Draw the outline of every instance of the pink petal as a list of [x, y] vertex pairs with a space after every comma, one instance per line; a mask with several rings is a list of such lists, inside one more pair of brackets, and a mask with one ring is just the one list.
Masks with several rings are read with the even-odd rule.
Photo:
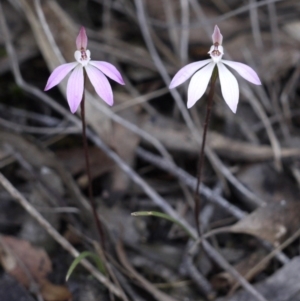
[[108, 105], [112, 106], [113, 104], [113, 95], [111, 87], [109, 82], [103, 73], [95, 67], [91, 65], [87, 65], [85, 68], [88, 76], [97, 93]]
[[120, 73], [116, 68], [116, 67], [111, 64], [107, 62], [101, 61], [90, 61], [89, 63], [97, 68], [103, 73], [110, 78], [115, 81], [122, 85], [125, 85], [124, 81]]
[[76, 46], [78, 50], [84, 49], [84, 51], [87, 47], [88, 37], [87, 39], [86, 31], [84, 27], [81, 27], [81, 28], [78, 35], [76, 39]]
[[67, 98], [70, 109], [70, 110], [73, 114], [76, 112], [81, 101], [83, 96], [84, 84], [83, 68], [81, 64], [77, 64], [79, 65], [74, 69], [69, 78], [67, 85]]
[[205, 92], [212, 74], [215, 64], [213, 61], [206, 66], [199, 70], [199, 71], [195, 73], [190, 82], [188, 89], [188, 100], [187, 107], [190, 108], [195, 104], [195, 102], [201, 98]]
[[72, 62], [74, 63], [70, 63], [61, 65], [54, 69], [50, 76], [48, 80], [45, 88], [44, 91], [46, 91], [50, 89], [61, 82], [70, 71], [79, 63], [76, 62]]
[[261, 85], [261, 82], [256, 72], [250, 67], [249, 66], [242, 63], [224, 60], [222, 60], [222, 62], [235, 70], [244, 78], [250, 82], [256, 85]]
[[171, 82], [169, 86], [169, 89], [175, 88], [177, 86], [181, 84], [187, 80], [190, 77], [199, 69], [208, 64], [211, 60], [212, 59], [208, 59], [206, 60], [200, 61], [189, 64], [180, 69], [175, 75]]
[[236, 79], [232, 73], [226, 68], [222, 62], [220, 62], [216, 65], [218, 66], [219, 76], [221, 87], [222, 94], [226, 103], [233, 112], [234, 113], [236, 113], [238, 101], [239, 99], [239, 90], [238, 83]]
[[212, 36], [213, 44], [218, 43], [220, 45], [222, 45], [223, 37], [220, 31], [220, 30], [216, 24], [214, 30], [214, 31]]

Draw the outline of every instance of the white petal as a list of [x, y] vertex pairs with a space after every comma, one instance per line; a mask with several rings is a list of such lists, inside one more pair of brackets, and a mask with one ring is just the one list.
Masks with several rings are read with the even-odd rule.
[[77, 110], [80, 103], [82, 99], [84, 86], [84, 82], [83, 69], [82, 65], [78, 64], [78, 66], [74, 69], [69, 78], [67, 85], [67, 98], [71, 112], [74, 114]]
[[113, 94], [110, 83], [106, 77], [100, 70], [95, 67], [91, 65], [86, 65], [85, 69], [90, 80], [97, 93], [108, 105], [112, 106], [113, 104]]
[[194, 74], [192, 78], [191, 79], [188, 89], [188, 100], [187, 107], [190, 108], [195, 104], [195, 102], [201, 98], [205, 92], [212, 74], [215, 64], [214, 62], [210, 62], [207, 66], [204, 67]]
[[48, 80], [45, 88], [44, 91], [46, 91], [50, 89], [61, 82], [65, 77], [72, 69], [76, 67], [77, 63], [78, 62], [72, 62], [74, 63], [69, 63], [61, 65], [54, 69], [50, 76]]
[[125, 85], [124, 81], [120, 73], [116, 68], [115, 66], [107, 62], [101, 61], [90, 61], [89, 63], [98, 69], [107, 76], [113, 80], [117, 82], [122, 85]]
[[211, 60], [212, 59], [208, 59], [206, 60], [200, 61], [189, 64], [180, 69], [175, 75], [171, 82], [169, 86], [169, 89], [175, 88], [177, 86], [181, 84], [187, 80], [190, 77], [199, 69], [208, 64]]
[[236, 79], [232, 73], [226, 68], [222, 62], [217, 63], [218, 68], [220, 81], [222, 94], [226, 103], [233, 112], [234, 114], [236, 111], [239, 98], [239, 90], [238, 83]]
[[249, 66], [242, 63], [224, 60], [222, 60], [222, 62], [235, 70], [244, 78], [250, 82], [256, 85], [261, 85], [261, 82], [256, 72], [250, 67]]

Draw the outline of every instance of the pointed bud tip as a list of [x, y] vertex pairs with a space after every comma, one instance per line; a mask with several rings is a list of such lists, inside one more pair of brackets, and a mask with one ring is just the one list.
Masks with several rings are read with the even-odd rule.
[[212, 37], [213, 43], [213, 44], [218, 43], [220, 45], [222, 45], [223, 37], [218, 26], [216, 24], [214, 30]]
[[80, 29], [79, 33], [76, 39], [76, 46], [78, 50], [85, 49], [87, 48], [87, 44], [88, 40], [86, 33], [85, 27], [82, 26]]

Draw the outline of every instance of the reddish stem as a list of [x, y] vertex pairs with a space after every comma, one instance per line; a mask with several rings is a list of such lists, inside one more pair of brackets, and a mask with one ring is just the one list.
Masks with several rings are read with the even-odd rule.
[[204, 161], [204, 153], [208, 128], [209, 123], [211, 115], [211, 111], [213, 100], [213, 99], [215, 84], [217, 77], [217, 72], [215, 68], [212, 75], [210, 88], [206, 110], [205, 122], [204, 123], [203, 134], [201, 148], [198, 162], [197, 177], [197, 182], [194, 196], [195, 204], [194, 215], [195, 213], [194, 219], [195, 217], [196, 228], [199, 236], [201, 236], [201, 232], [200, 217], [199, 218], [201, 207], [201, 200], [199, 192], [199, 189], [201, 181], [202, 173], [202, 169]]
[[[85, 93], [83, 93], [83, 95], [81, 103], [81, 109], [82, 129], [83, 143], [86, 168], [86, 172], [88, 177], [88, 193], [91, 206], [98, 233], [102, 247], [105, 249], [105, 238], [102, 224], [97, 213], [97, 208], [95, 200], [93, 196], [92, 181], [92, 179], [90, 169], [90, 163], [89, 156], [87, 139], [86, 135], [86, 131], [85, 110]], [[83, 76], [85, 76], [84, 81], [85, 82], [86, 75]]]

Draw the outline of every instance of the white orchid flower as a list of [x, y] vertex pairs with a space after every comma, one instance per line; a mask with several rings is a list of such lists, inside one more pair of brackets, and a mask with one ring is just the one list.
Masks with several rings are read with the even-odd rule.
[[96, 92], [108, 105], [113, 106], [113, 94], [111, 86], [106, 76], [118, 83], [124, 85], [123, 79], [120, 73], [116, 68], [116, 67], [109, 63], [104, 61], [95, 61], [91, 60], [91, 54], [87, 47], [88, 39], [86, 33], [85, 28], [81, 27], [80, 31], [77, 37], [76, 42], [77, 49], [74, 54], [76, 61], [71, 63], [63, 64], [54, 69], [48, 80], [44, 91], [46, 91], [58, 84], [71, 72], [67, 85], [67, 98], [71, 113], [76, 112], [82, 100], [84, 89], [84, 73], [85, 71]]
[[226, 103], [234, 114], [236, 112], [239, 98], [239, 90], [238, 83], [234, 75], [227, 69], [226, 65], [238, 72], [243, 78], [256, 85], [261, 85], [261, 81], [255, 71], [247, 65], [237, 62], [230, 61], [222, 59], [224, 53], [222, 43], [223, 37], [217, 25], [216, 25], [212, 36], [213, 44], [210, 49], [209, 53], [211, 58], [206, 60], [195, 62], [187, 65], [179, 70], [171, 81], [169, 88], [171, 89], [176, 87], [184, 82], [192, 76], [188, 89], [188, 98], [187, 107], [190, 108], [202, 97], [205, 92], [214, 69], [217, 65], [222, 94]]

